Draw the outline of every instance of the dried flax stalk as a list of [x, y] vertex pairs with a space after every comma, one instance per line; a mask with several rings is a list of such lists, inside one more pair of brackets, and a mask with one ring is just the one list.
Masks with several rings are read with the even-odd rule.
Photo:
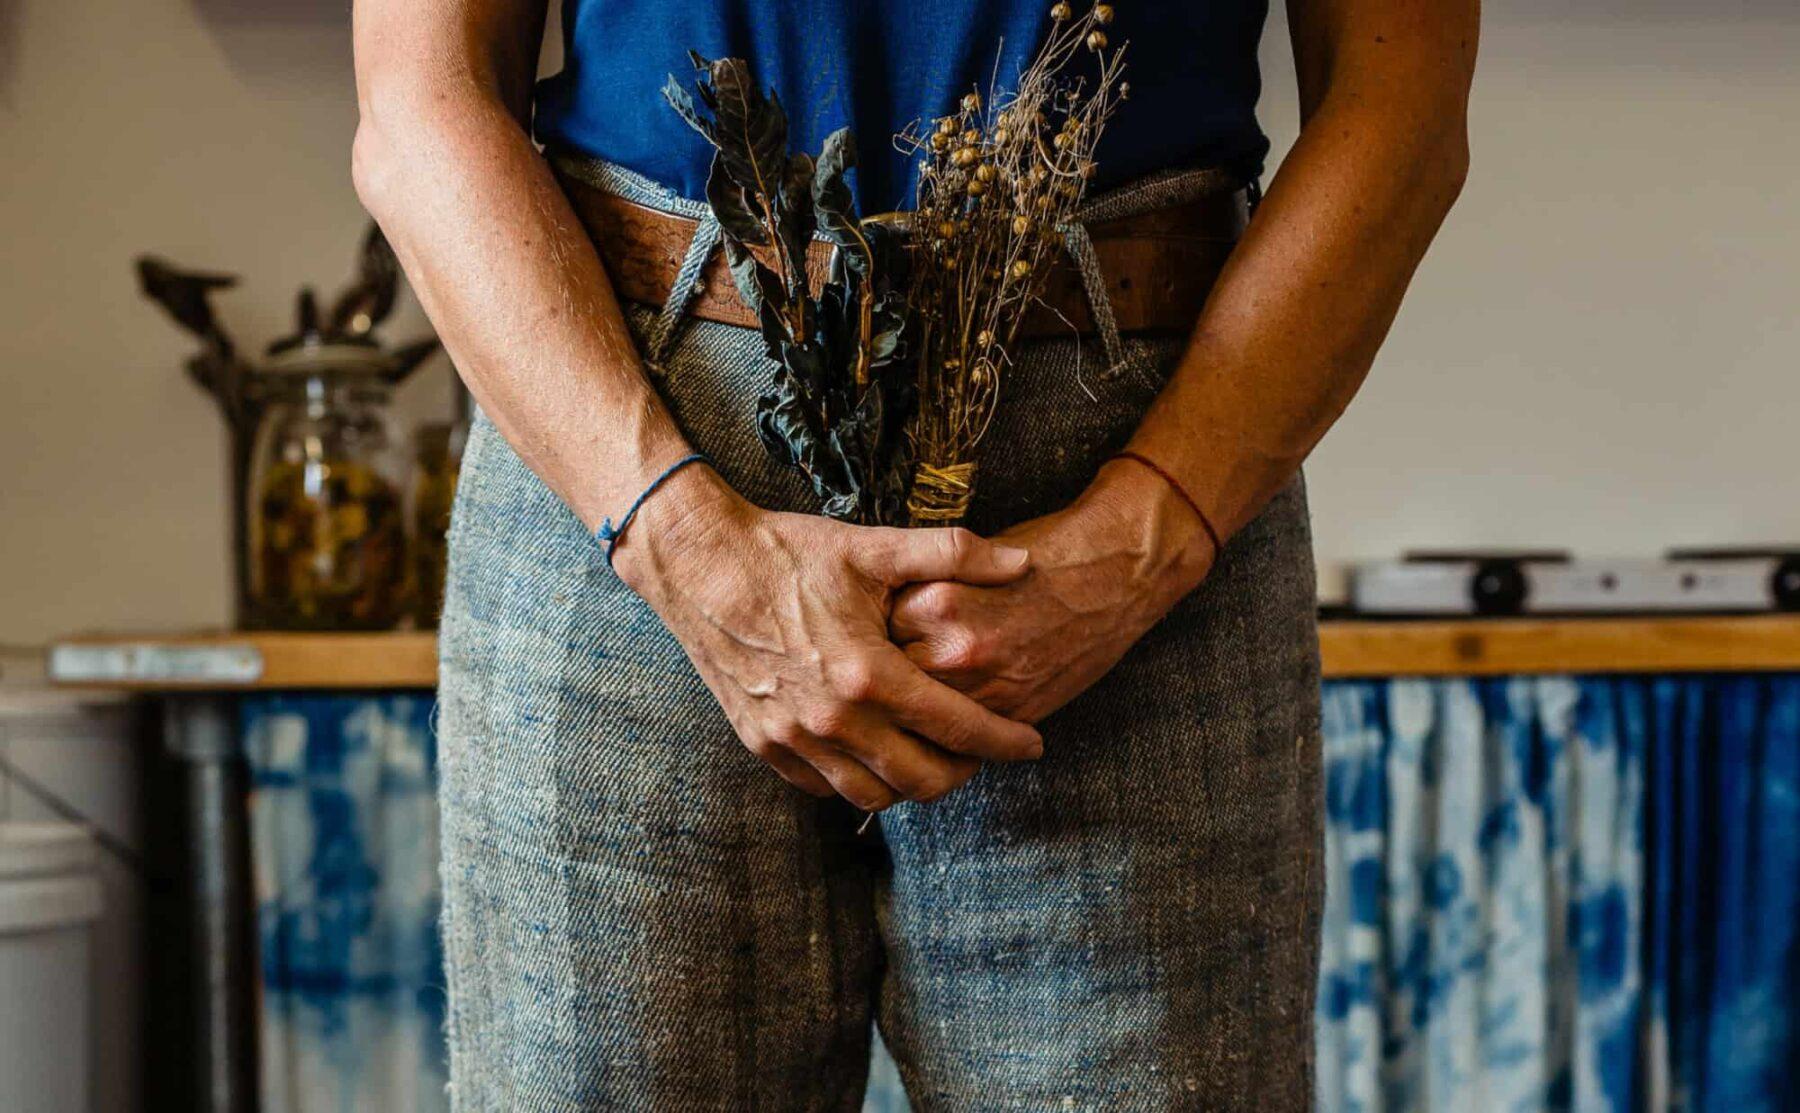
[[[897, 138], [902, 150], [923, 155], [911, 239], [909, 301], [919, 328], [917, 407], [910, 431], [916, 464], [906, 508], [914, 526], [956, 523], [966, 515], [974, 489], [977, 449], [995, 414], [1010, 353], [1026, 314], [1042, 297], [1057, 251], [1095, 173], [1094, 151], [1106, 123], [1130, 89], [1123, 80], [1124, 48], [1107, 40], [1114, 8], [1099, 2], [1077, 17], [1067, 1], [1053, 6], [1051, 32], [1011, 93], [967, 94], [956, 113], [937, 119], [929, 133], [912, 130]], [[1076, 63], [1091, 56], [1095, 66], [1083, 77], [1070, 73]]]

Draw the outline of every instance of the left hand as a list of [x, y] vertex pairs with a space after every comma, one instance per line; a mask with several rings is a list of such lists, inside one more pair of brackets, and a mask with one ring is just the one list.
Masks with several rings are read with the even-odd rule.
[[985, 587], [945, 581], [911, 586], [897, 597], [890, 619], [890, 635], [923, 670], [1006, 717], [1033, 724], [1068, 702], [1103, 676], [1175, 603], [1204, 579], [1217, 555], [1194, 511], [1156, 473], [1131, 460], [1110, 461], [1081, 498], [1067, 509], [1016, 526], [997, 538], [1031, 551], [1031, 571], [1013, 584]]

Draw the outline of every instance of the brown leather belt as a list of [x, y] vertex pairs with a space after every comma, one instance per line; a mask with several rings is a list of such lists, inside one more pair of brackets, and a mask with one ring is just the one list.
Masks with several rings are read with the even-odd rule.
[[[1120, 332], [1191, 332], [1216, 277], [1249, 219], [1248, 191], [1240, 189], [1210, 195], [1146, 213], [1091, 223], [1087, 226]], [[627, 300], [661, 306], [673, 287], [698, 222], [635, 203], [562, 173], [561, 184], [598, 250], [618, 296]], [[1050, 277], [1043, 304], [1027, 317], [1023, 330], [1027, 336], [1068, 336], [1072, 328], [1084, 333], [1093, 331], [1092, 317], [1078, 271], [1066, 255], [1060, 255], [1056, 271]], [[720, 250], [709, 259], [687, 312], [702, 319], [747, 327], [758, 323], [739, 298]], [[829, 272], [832, 245], [816, 240], [808, 251], [807, 267], [816, 290]]]

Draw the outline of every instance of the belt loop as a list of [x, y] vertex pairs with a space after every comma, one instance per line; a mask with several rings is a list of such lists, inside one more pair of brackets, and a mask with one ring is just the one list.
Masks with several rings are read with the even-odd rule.
[[698, 291], [700, 276], [720, 240], [721, 226], [709, 209], [699, 217], [681, 267], [648, 338], [648, 361], [656, 375], [663, 376], [665, 362], [672, 348], [688, 306]]
[[1065, 226], [1062, 230], [1066, 249], [1077, 268], [1089, 305], [1090, 313], [1100, 334], [1108, 364], [1101, 378], [1110, 378], [1124, 371], [1126, 355], [1103, 272], [1086, 225], [1077, 221]]

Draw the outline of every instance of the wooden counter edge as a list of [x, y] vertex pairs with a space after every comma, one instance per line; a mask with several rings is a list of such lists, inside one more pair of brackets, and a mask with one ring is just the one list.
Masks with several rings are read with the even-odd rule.
[[1481, 676], [1492, 675], [1800, 671], [1800, 615], [1527, 619], [1381, 622], [1362, 620], [1328, 620], [1320, 625], [1323, 672], [1329, 678], [1401, 676]]
[[[307, 690], [381, 690], [434, 688], [437, 680], [436, 634], [429, 631], [393, 632], [217, 632], [174, 635], [84, 635], [61, 640], [51, 646], [48, 675], [52, 683], [71, 688], [153, 691]], [[259, 664], [254, 678], [67, 680], [57, 674], [57, 652], [69, 649], [102, 649], [178, 651], [194, 650], [252, 651]]]
[[[1800, 615], [1726, 617], [1404, 621], [1326, 620], [1320, 626], [1322, 665], [1326, 678], [1584, 673], [1665, 673], [1757, 671], [1800, 671]], [[124, 679], [56, 681], [70, 687], [152, 691], [289, 689], [379, 690], [432, 688], [437, 680], [435, 634], [428, 632], [387, 633], [223, 633], [164, 636], [96, 635], [64, 639], [53, 647], [171, 650], [253, 650], [261, 664], [254, 679]]]

